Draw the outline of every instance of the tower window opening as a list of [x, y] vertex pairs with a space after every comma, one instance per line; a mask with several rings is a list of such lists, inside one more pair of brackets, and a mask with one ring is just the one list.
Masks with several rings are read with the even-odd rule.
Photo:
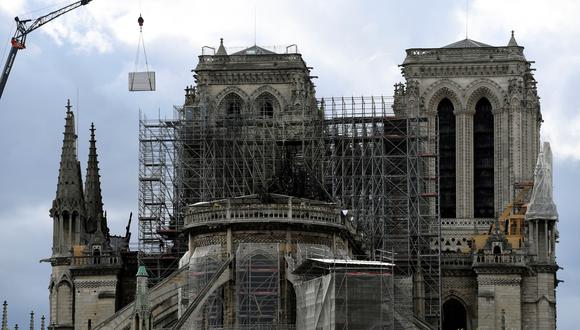
[[236, 94], [232, 93], [228, 95], [227, 95], [224, 101], [225, 107], [225, 113], [227, 117], [232, 117], [239, 116], [241, 113], [242, 103], [243, 105], [242, 99]]
[[481, 98], [477, 103], [475, 108], [473, 141], [474, 163], [474, 216], [477, 218], [489, 218], [494, 216], [494, 127], [491, 103], [485, 98]]
[[439, 104], [437, 110], [439, 141], [439, 155], [440, 199], [440, 212], [442, 218], [456, 218], [456, 133], [455, 131], [456, 125], [453, 105], [449, 99], [445, 98]]
[[467, 329], [467, 312], [463, 304], [456, 299], [452, 298], [447, 301], [443, 304], [443, 325], [442, 329], [446, 330]]
[[267, 93], [262, 93], [256, 100], [256, 104], [259, 115], [264, 118], [272, 118], [274, 114], [274, 108], [275, 100], [273, 96], [271, 94]]

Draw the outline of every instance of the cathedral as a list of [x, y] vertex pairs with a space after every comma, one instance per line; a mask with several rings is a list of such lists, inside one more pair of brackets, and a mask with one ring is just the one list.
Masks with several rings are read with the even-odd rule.
[[173, 119], [140, 120], [139, 149], [139, 251], [129, 251], [129, 224], [123, 236], [110, 234], [101, 194], [95, 128], [91, 125], [88, 163], [83, 187], [72, 107], [67, 104], [64, 135], [56, 195], [50, 213], [54, 225], [49, 286], [50, 314], [49, 329], [324, 329], [556, 329], [556, 252], [558, 215], [552, 194], [552, 155], [549, 143], [540, 143], [541, 112], [533, 66], [512, 34], [506, 46], [493, 46], [467, 38], [440, 48], [409, 48], [401, 67], [403, 82], [395, 85], [393, 97], [317, 98], [310, 69], [294, 44], [281, 52], [255, 46], [229, 53], [222, 40], [218, 48], [204, 47], [194, 72], [195, 85], [185, 88], [185, 100]]

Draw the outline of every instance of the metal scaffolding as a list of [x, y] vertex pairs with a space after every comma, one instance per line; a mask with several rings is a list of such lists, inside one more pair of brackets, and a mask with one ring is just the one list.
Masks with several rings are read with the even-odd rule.
[[160, 120], [148, 120], [142, 115], [139, 122], [139, 243], [140, 258], [146, 264], [152, 275], [151, 282], [155, 283], [167, 276], [176, 268], [178, 259], [184, 251], [185, 246], [183, 240], [178, 238], [180, 230], [180, 217], [175, 215], [179, 212], [175, 184], [180, 180], [176, 180], [176, 136], [178, 121]]
[[[218, 115], [202, 102], [197, 105], [176, 108], [176, 120], [140, 120], [140, 230], [139, 237], [141, 251], [155, 258], [174, 256], [175, 261], [181, 255], [183, 243], [177, 234], [183, 222], [183, 209], [191, 203], [265, 192], [281, 193], [294, 196], [337, 202], [347, 211], [363, 237], [370, 259], [381, 260], [381, 251], [395, 251], [395, 279], [413, 278], [413, 298], [399, 300], [412, 302], [415, 315], [437, 325], [439, 319], [440, 289], [439, 252], [431, 246], [432, 240], [439, 241], [437, 157], [437, 143], [432, 124], [424, 117], [407, 118], [393, 116], [392, 99], [378, 96], [318, 99], [317, 105], [305, 104], [300, 111], [284, 112], [275, 117], [242, 114]], [[158, 263], [160, 277], [174, 269], [176, 263]], [[395, 294], [407, 294], [408, 290], [395, 290]]]

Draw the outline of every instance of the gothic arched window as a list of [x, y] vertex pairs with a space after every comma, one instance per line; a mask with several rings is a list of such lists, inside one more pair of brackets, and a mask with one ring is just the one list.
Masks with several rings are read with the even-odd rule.
[[272, 118], [274, 114], [274, 110], [276, 102], [276, 100], [272, 94], [266, 92], [266, 93], [261, 94], [258, 98], [257, 97], [255, 102], [257, 110], [258, 115], [264, 118]]
[[442, 218], [456, 218], [456, 128], [454, 110], [453, 105], [449, 99], [445, 98], [438, 104], [437, 110], [439, 141], [439, 156], [440, 212]]
[[227, 118], [228, 117], [239, 117], [243, 104], [243, 102], [240, 96], [234, 93], [229, 93], [224, 99], [222, 103], [224, 108], [224, 112]]
[[276, 323], [278, 319], [279, 299], [280, 273], [279, 275], [278, 261], [275, 255], [257, 250], [250, 255], [243, 258], [240, 262], [236, 269], [237, 297], [237, 322], [241, 325], [267, 325]]
[[494, 127], [491, 102], [485, 98], [481, 98], [477, 103], [475, 107], [473, 139], [474, 167], [474, 217], [479, 218], [485, 218], [494, 217]]

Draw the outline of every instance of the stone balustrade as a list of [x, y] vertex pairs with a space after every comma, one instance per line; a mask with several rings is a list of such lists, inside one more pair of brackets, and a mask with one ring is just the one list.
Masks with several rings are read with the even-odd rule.
[[292, 205], [277, 204], [267, 205], [259, 204], [261, 205], [251, 205], [232, 208], [225, 206], [218, 206], [196, 207], [191, 209], [185, 218], [185, 227], [192, 227], [204, 225], [224, 223], [246, 223], [269, 222], [280, 222], [324, 225], [349, 227], [350, 225], [345, 217], [342, 217], [337, 209], [333, 208], [314, 206]]
[[524, 255], [520, 254], [475, 254], [473, 257], [473, 265], [475, 266], [479, 265], [492, 264], [498, 264], [515, 265], [524, 266], [526, 262]]
[[104, 265], [121, 265], [121, 258], [115, 255], [103, 255], [101, 256], [76, 256], [71, 258], [71, 266], [83, 266]]
[[484, 228], [487, 230], [489, 227], [496, 220], [493, 218], [441, 218], [441, 227], [444, 228], [446, 227], [451, 228], [475, 228], [473, 227], [480, 228]]
[[443, 252], [441, 254], [441, 267], [446, 268], [470, 268], [473, 263], [473, 259], [471, 253], [461, 253], [453, 252], [449, 253]]

